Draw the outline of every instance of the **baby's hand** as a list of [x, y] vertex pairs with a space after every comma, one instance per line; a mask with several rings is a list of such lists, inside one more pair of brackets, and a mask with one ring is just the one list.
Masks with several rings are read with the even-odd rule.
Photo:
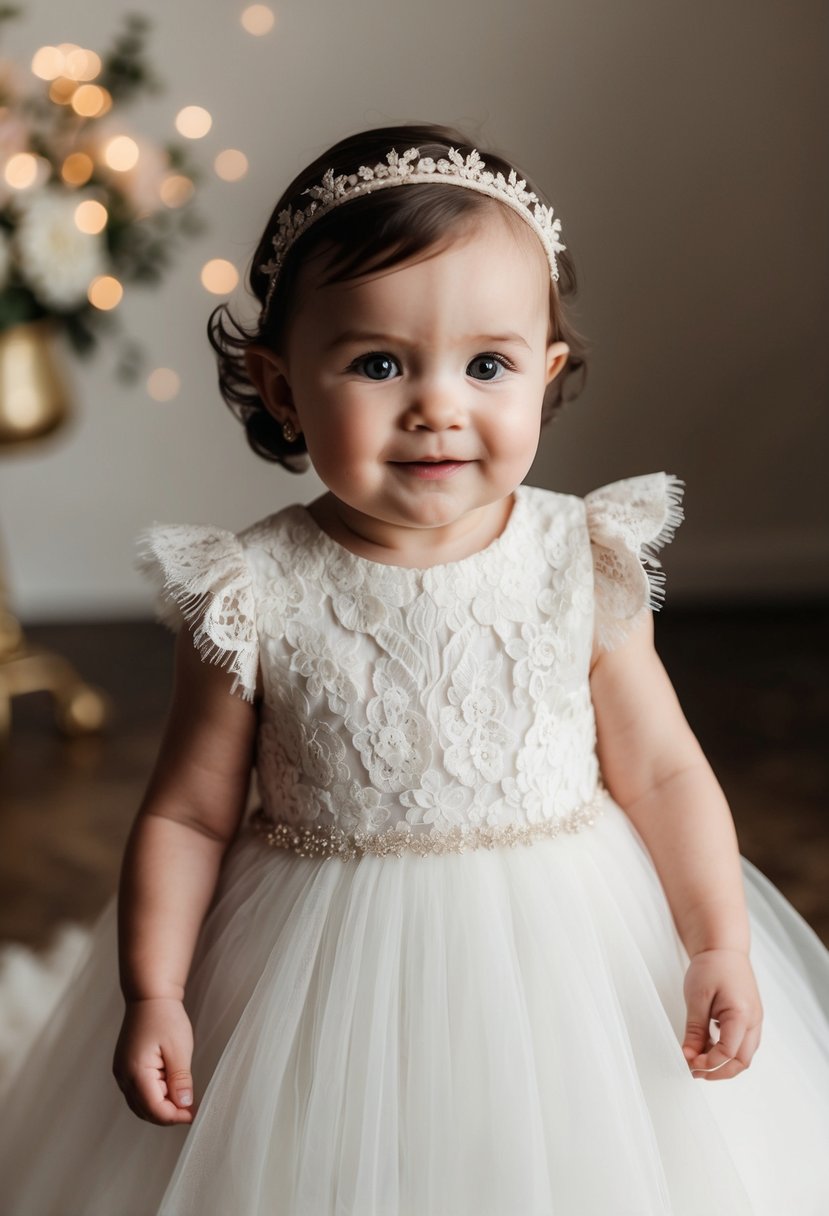
[[193, 1048], [193, 1034], [191, 1024], [181, 1001], [174, 998], [155, 998], [128, 1001], [113, 1061], [113, 1073], [132, 1111], [144, 1120], [163, 1125], [191, 1123], [194, 1117], [192, 1076], [190, 1071]]
[[[710, 1080], [729, 1079], [747, 1069], [760, 1041], [763, 1010], [753, 970], [747, 954], [740, 949], [712, 949], [700, 952], [692, 957], [684, 982], [687, 1018], [683, 1052], [695, 1077]], [[719, 1025], [719, 1041], [715, 1043], [708, 1032], [710, 1019]]]

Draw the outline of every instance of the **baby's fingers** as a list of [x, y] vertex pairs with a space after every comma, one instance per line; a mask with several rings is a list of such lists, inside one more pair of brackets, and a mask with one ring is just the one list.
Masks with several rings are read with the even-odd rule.
[[708, 1051], [697, 1055], [694, 1060], [689, 1062], [692, 1073], [706, 1079], [721, 1079], [734, 1076], [740, 1069], [739, 1062], [724, 1049], [718, 1042]]
[[734, 1021], [722, 1032], [719, 1040], [709, 1051], [699, 1054], [695, 1060], [689, 1062], [695, 1076], [708, 1080], [729, 1079], [738, 1075], [748, 1067], [760, 1041], [761, 1029], [759, 1025], [743, 1030], [742, 1023]]
[[183, 1123], [191, 1123], [195, 1114], [192, 1108], [184, 1108], [177, 1105], [168, 1095], [168, 1087], [163, 1077], [158, 1074], [156, 1069], [137, 1075], [124, 1089], [124, 1093], [131, 1110], [141, 1118], [157, 1124], [166, 1126]]
[[193, 1051], [193, 1036], [191, 1024], [180, 1000], [169, 998], [149, 998], [128, 1001], [113, 1060], [113, 1073], [132, 1111], [141, 1118], [162, 1125], [192, 1123], [195, 1113], [193, 1102], [193, 1082], [190, 1068]]

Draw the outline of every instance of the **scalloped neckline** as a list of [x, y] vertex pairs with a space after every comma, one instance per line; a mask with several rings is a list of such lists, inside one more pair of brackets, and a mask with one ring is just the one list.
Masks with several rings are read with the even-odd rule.
[[429, 571], [456, 569], [475, 564], [485, 557], [496, 553], [507, 544], [517, 527], [517, 521], [523, 513], [526, 504], [525, 485], [522, 483], [515, 487], [513, 505], [506, 522], [499, 535], [481, 549], [462, 558], [425, 567], [417, 566], [407, 566], [379, 561], [354, 552], [326, 532], [311, 514], [305, 504], [295, 504], [326, 546], [339, 555], [364, 566], [410, 574], [423, 574]]

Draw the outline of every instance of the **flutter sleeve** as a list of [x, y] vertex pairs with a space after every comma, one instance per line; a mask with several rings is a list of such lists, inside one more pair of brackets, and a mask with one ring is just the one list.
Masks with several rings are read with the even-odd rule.
[[230, 691], [251, 702], [255, 697], [259, 653], [252, 583], [242, 544], [233, 532], [209, 526], [154, 523], [140, 532], [136, 538], [137, 555], [133, 566], [155, 586], [155, 618], [177, 633], [184, 622], [193, 627], [193, 639], [203, 659], [226, 668], [236, 676]]
[[600, 648], [610, 650], [622, 643], [645, 608], [659, 610], [664, 599], [665, 576], [655, 552], [671, 540], [684, 515], [681, 503], [685, 484], [674, 475], [660, 472], [619, 480], [585, 494], [587, 525], [592, 552], [594, 577], [595, 631]]

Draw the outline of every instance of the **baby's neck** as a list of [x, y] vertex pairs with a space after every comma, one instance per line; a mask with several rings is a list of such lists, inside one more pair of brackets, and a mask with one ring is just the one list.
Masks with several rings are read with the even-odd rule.
[[401, 529], [400, 533], [411, 532], [411, 537], [401, 537], [400, 545], [375, 541], [359, 531], [359, 521], [350, 522], [338, 499], [329, 491], [307, 505], [306, 509], [323, 532], [354, 555], [385, 564], [423, 569], [436, 565], [462, 560], [484, 549], [502, 534], [511, 513], [515, 499], [514, 494], [479, 509], [474, 520], [459, 521], [471, 525], [441, 543], [437, 538], [444, 529], [422, 528]]

